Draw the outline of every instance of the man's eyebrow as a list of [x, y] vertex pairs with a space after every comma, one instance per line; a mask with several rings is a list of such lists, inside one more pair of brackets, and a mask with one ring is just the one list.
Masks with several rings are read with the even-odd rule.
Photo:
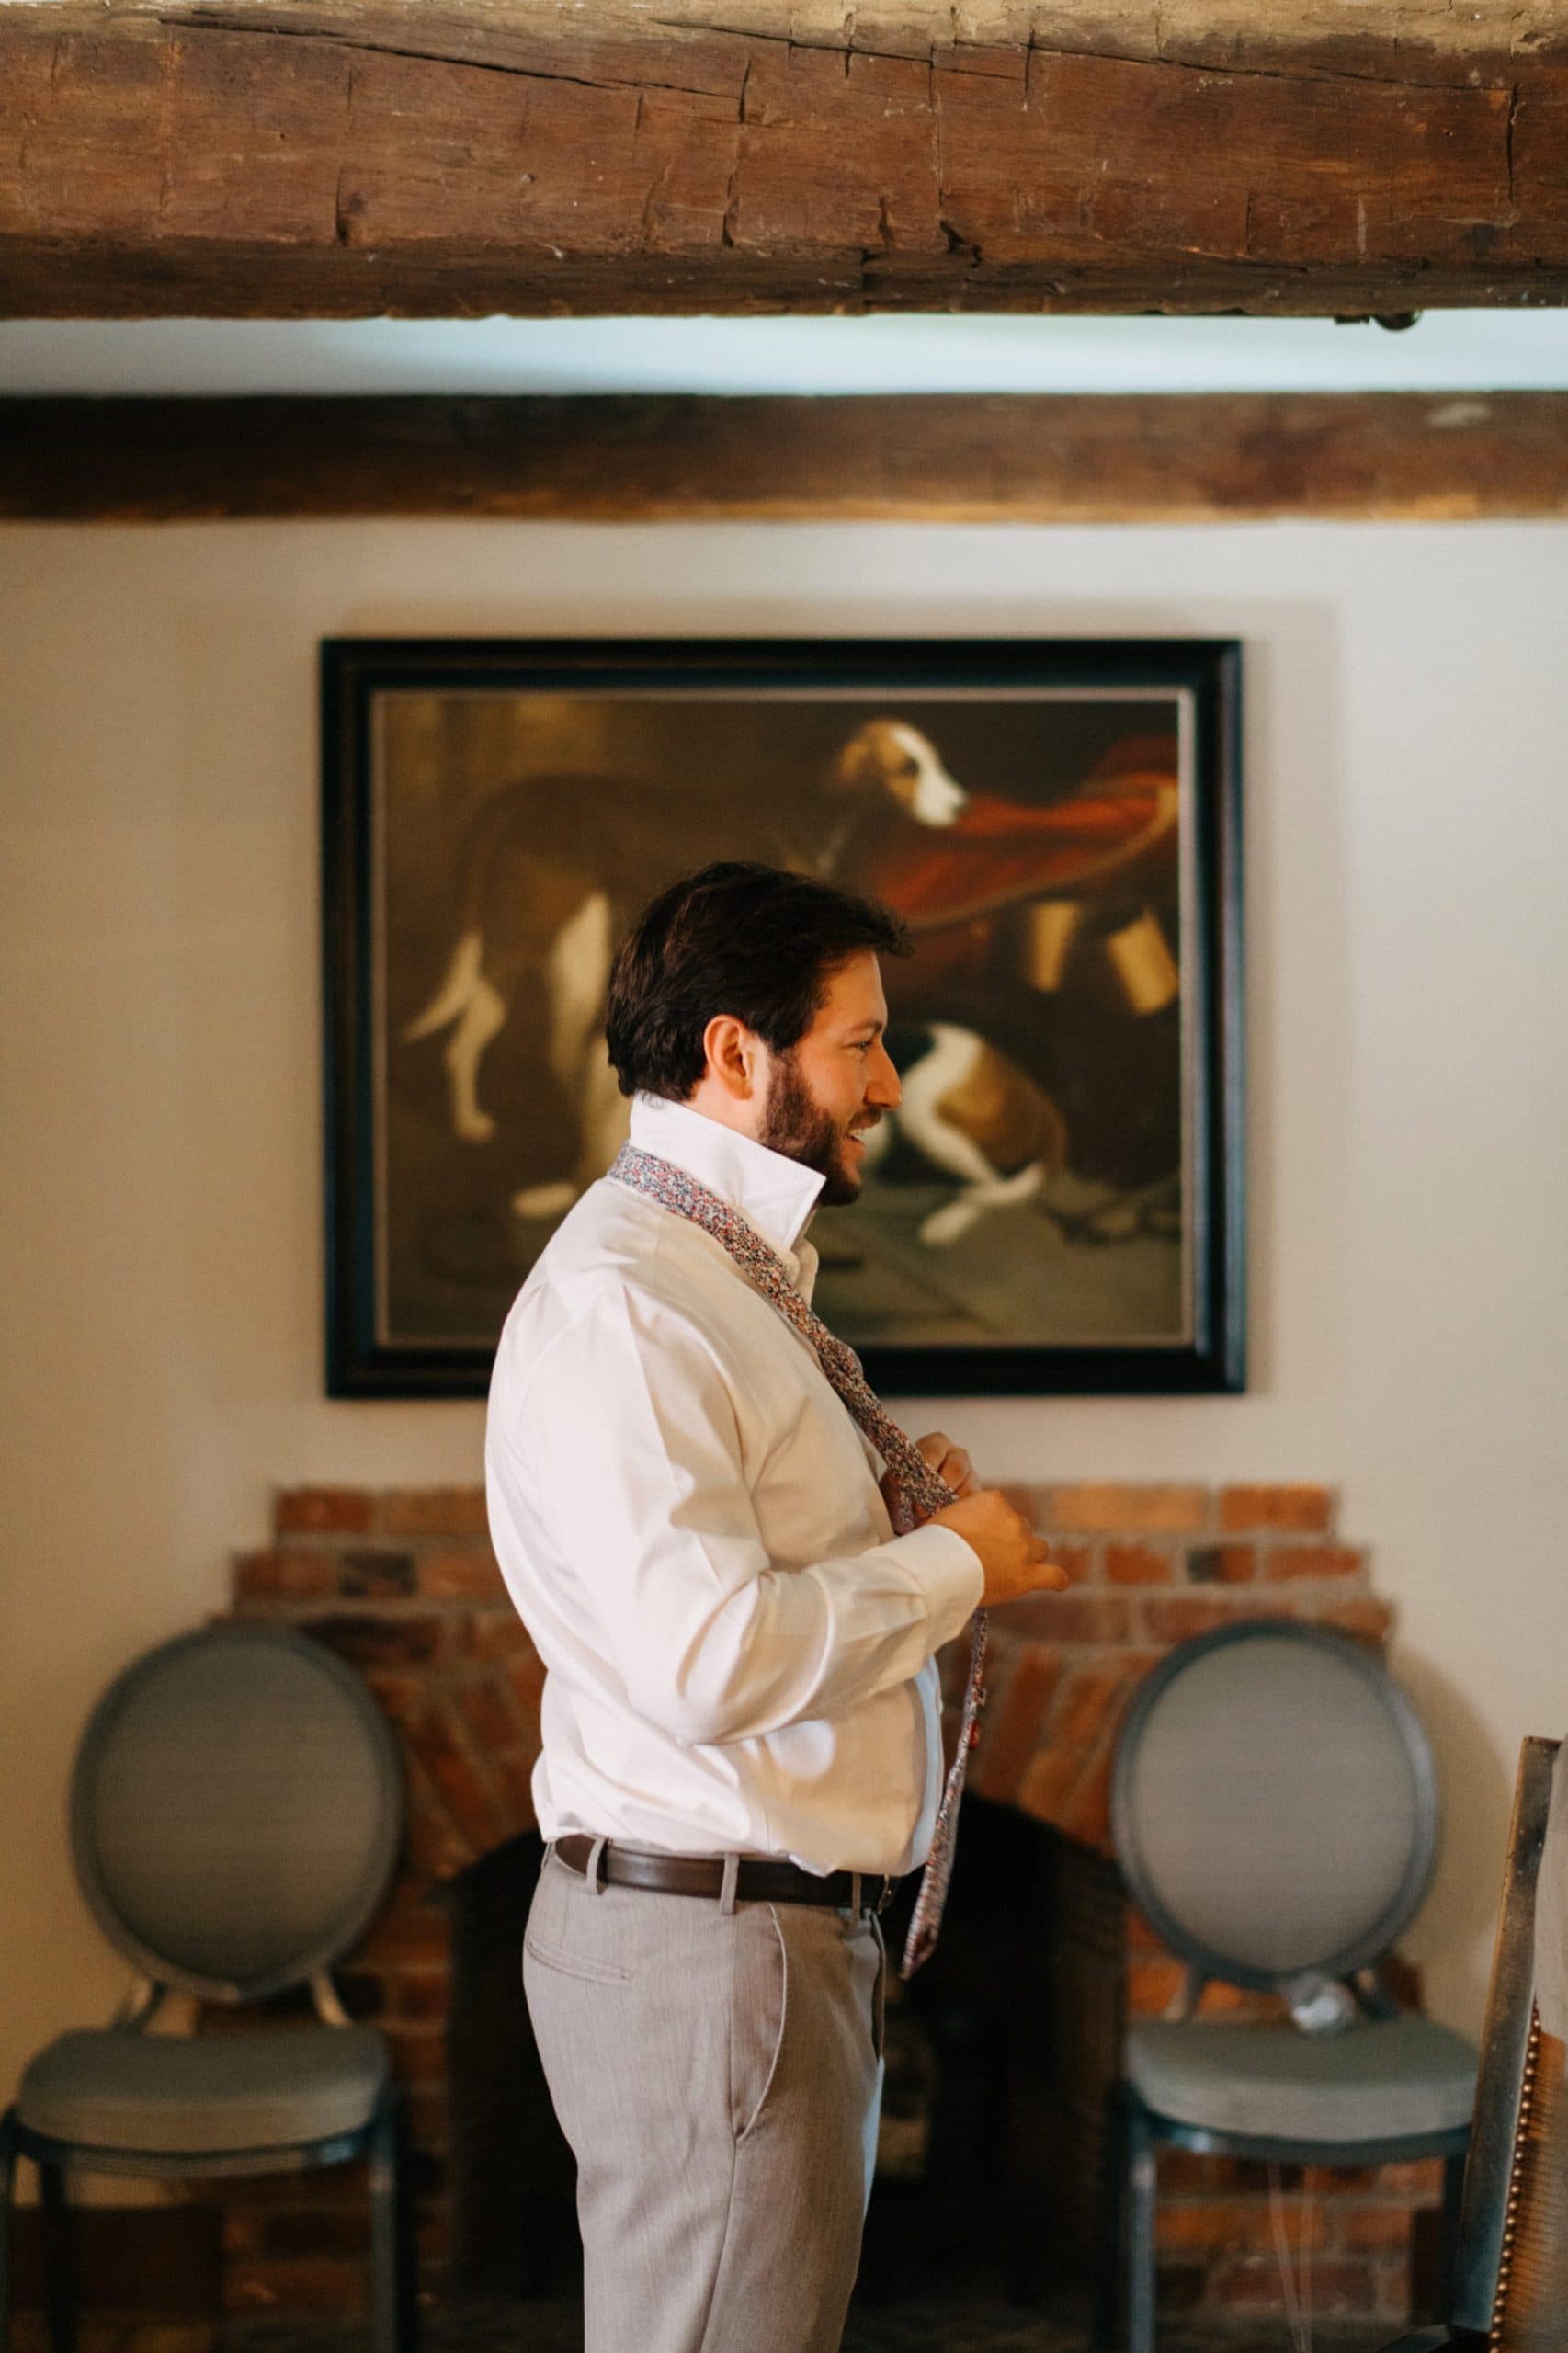
[[886, 1021], [881, 1018], [867, 1017], [853, 1025], [850, 1034], [855, 1035], [863, 1030], [874, 1036], [882, 1033], [887, 1026]]

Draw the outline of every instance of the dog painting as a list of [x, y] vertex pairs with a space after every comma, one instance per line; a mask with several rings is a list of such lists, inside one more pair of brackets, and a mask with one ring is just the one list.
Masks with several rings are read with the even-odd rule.
[[[874, 1133], [861, 1204], [818, 1216], [819, 1306], [889, 1387], [1233, 1387], [1239, 1377], [1233, 906], [1233, 648], [1159, 646], [426, 646], [345, 641], [325, 650], [328, 753], [329, 927], [344, 926], [333, 1065], [336, 1364], [350, 1392], [446, 1393], [479, 1386], [506, 1304], [558, 1221], [615, 1156], [629, 1117], [602, 1042], [606, 989], [617, 941], [653, 892], [712, 857], [760, 858], [875, 895], [903, 918], [911, 953], [883, 962], [901, 1103]], [[342, 1168], [360, 1172], [346, 1204]]]

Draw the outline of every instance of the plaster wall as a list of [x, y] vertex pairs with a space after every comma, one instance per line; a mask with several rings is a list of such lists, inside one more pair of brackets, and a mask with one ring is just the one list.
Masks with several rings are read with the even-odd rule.
[[1411, 1938], [1438, 2016], [1473, 2027], [1483, 2001], [1508, 1799], [1520, 1736], [1568, 1732], [1568, 1471], [1562, 1397], [1568, 1361], [1568, 999], [1562, 878], [1568, 851], [1568, 525], [1256, 526], [1083, 531], [882, 527], [542, 527], [395, 523], [0, 529], [0, 1442], [6, 1454], [0, 1701], [2, 2080], [51, 2032], [106, 2016], [125, 1978], [75, 1893], [62, 1827], [73, 1743], [97, 1690], [135, 1651], [222, 1605], [229, 1549], [264, 1539], [273, 1483], [466, 1482], [479, 1475], [478, 1405], [328, 1403], [322, 1394], [314, 642], [336, 633], [1233, 634], [1246, 641], [1253, 1378], [1241, 1399], [933, 1404], [920, 1425], [949, 1427], [995, 1477], [1330, 1481], [1402, 1620], [1394, 1660], [1429, 1722], [1446, 1784], [1448, 1838], [1437, 1888]]

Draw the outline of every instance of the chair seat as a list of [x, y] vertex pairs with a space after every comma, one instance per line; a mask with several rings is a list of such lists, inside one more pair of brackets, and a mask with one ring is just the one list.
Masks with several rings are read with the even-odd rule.
[[360, 2130], [368, 2124], [390, 2075], [386, 2045], [375, 2029], [364, 2028], [308, 2027], [251, 2033], [190, 2037], [112, 2029], [69, 2031], [36, 2055], [24, 2075], [17, 2097], [18, 2120], [28, 2129], [74, 2144], [131, 2153], [201, 2154], [294, 2146]]
[[1210, 2131], [1269, 2139], [1342, 2144], [1436, 2134], [1469, 2124], [1474, 2098], [1477, 2054], [1460, 2035], [1425, 2018], [1364, 2021], [1335, 2036], [1312, 2038], [1288, 2025], [1244, 2025], [1220, 2021], [1150, 2022], [1131, 2028], [1127, 2040], [1127, 2075], [1137, 2095], [1152, 2111], [1173, 2121]]

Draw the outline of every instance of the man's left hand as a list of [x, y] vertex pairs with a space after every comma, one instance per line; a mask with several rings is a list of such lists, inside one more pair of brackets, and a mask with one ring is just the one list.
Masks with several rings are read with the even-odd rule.
[[[915, 1444], [926, 1462], [953, 1491], [956, 1499], [980, 1492], [980, 1485], [968, 1452], [942, 1433], [937, 1432], [921, 1437]], [[891, 1514], [893, 1508], [893, 1481], [891, 1473], [884, 1473], [880, 1484]]]

